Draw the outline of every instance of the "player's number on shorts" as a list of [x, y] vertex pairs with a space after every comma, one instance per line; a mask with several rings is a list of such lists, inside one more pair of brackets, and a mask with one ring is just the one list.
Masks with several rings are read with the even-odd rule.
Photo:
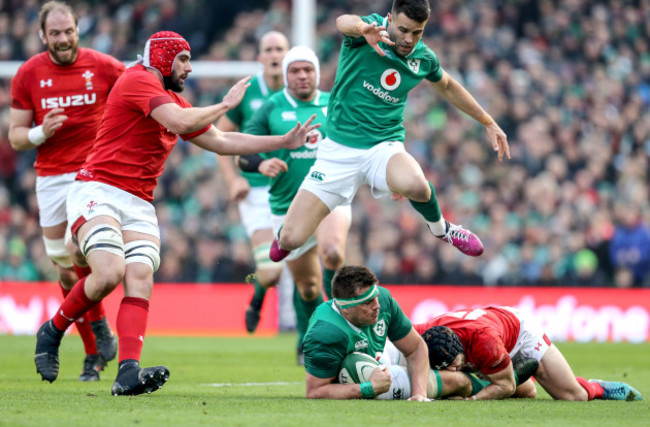
[[485, 311], [481, 309], [476, 309], [469, 311], [465, 310], [461, 311], [457, 311], [453, 313], [450, 313], [451, 316], [467, 320], [475, 320], [482, 316], [486, 314], [486, 311]]

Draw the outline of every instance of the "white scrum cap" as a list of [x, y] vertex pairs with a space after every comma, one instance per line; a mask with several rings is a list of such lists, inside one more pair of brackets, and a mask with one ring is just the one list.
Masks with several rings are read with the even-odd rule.
[[296, 46], [289, 50], [284, 57], [282, 64], [284, 79], [284, 85], [288, 87], [287, 72], [288, 68], [291, 63], [299, 61], [303, 61], [311, 63], [314, 66], [316, 74], [316, 87], [318, 87], [320, 83], [320, 67], [318, 58], [312, 49], [306, 46]]

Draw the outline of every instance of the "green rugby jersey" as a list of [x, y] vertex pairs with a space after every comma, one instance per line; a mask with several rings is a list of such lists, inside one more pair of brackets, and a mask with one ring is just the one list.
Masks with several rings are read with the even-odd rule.
[[[267, 86], [262, 73], [259, 73], [250, 80], [251, 85], [247, 90], [240, 104], [225, 114], [233, 123], [237, 125], [242, 132], [248, 122], [254, 114], [263, 104], [269, 97], [276, 93], [281, 92], [281, 89], [277, 91], [273, 91]], [[247, 179], [252, 187], [260, 187], [269, 185], [269, 179], [263, 175], [257, 173], [241, 172], [242, 176]]]
[[330, 97], [329, 93], [318, 91], [314, 99], [308, 102], [304, 102], [294, 98], [285, 90], [270, 97], [248, 122], [244, 132], [255, 135], [281, 135], [286, 133], [296, 126], [297, 121], [303, 123], [313, 114], [317, 114], [313, 124], [319, 123], [323, 125], [311, 133], [309, 140], [305, 145], [293, 150], [282, 149], [262, 154], [265, 158], [277, 157], [286, 162], [288, 166], [288, 171], [280, 174], [271, 180], [270, 195], [269, 199], [272, 213], [276, 215], [285, 215], [304, 178], [315, 161], [317, 149], [320, 142], [325, 136], [325, 124], [328, 102]]
[[[385, 141], [404, 141], [405, 133], [403, 123], [404, 109], [407, 99], [408, 92], [424, 79], [435, 82], [442, 78], [442, 69], [435, 53], [420, 40], [408, 57], [399, 57], [391, 47], [384, 43], [378, 43], [387, 55], [383, 58], [367, 43], [364, 37], [353, 38], [345, 36], [342, 44], [334, 86], [331, 93], [327, 124], [329, 137], [338, 143], [358, 149], [366, 149]], [[374, 14], [361, 17], [365, 23], [375, 22], [383, 27], [388, 25], [387, 17]]]
[[404, 338], [410, 331], [412, 327], [411, 323], [387, 289], [378, 286], [380, 309], [378, 320], [374, 325], [358, 328], [347, 321], [338, 311], [332, 301], [325, 302], [318, 307], [311, 316], [307, 332], [303, 340], [303, 350], [305, 358], [305, 368], [308, 373], [319, 378], [329, 378], [338, 376], [344, 356], [352, 352], [360, 352], [368, 354], [374, 358], [382, 354], [387, 338], [394, 342]]

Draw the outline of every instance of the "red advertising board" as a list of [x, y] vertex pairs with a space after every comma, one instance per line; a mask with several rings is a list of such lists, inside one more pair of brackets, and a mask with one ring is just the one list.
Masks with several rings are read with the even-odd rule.
[[[650, 289], [556, 288], [534, 288], [512, 287], [504, 288], [432, 286], [387, 286], [406, 314], [416, 323], [450, 310], [493, 304], [516, 306], [542, 327], [551, 338], [557, 341], [617, 341], [640, 342], [650, 341]], [[217, 335], [245, 334], [244, 312], [252, 294], [252, 286], [240, 284], [155, 284], [148, 323], [148, 334]], [[0, 282], [0, 333], [19, 334], [33, 334], [41, 323], [56, 311], [62, 299], [58, 285], [53, 283], [17, 283]], [[277, 333], [278, 304], [277, 295], [272, 289], [267, 295], [258, 332], [263, 335]], [[122, 292], [119, 288], [104, 301], [109, 320], [114, 325]]]

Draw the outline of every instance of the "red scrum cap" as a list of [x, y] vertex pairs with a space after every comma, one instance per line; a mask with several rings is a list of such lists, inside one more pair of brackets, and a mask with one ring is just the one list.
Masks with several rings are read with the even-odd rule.
[[171, 31], [161, 31], [152, 35], [146, 42], [142, 62], [144, 66], [157, 69], [163, 77], [169, 77], [172, 73], [172, 66], [175, 59], [181, 51], [191, 51], [189, 44], [181, 35]]

